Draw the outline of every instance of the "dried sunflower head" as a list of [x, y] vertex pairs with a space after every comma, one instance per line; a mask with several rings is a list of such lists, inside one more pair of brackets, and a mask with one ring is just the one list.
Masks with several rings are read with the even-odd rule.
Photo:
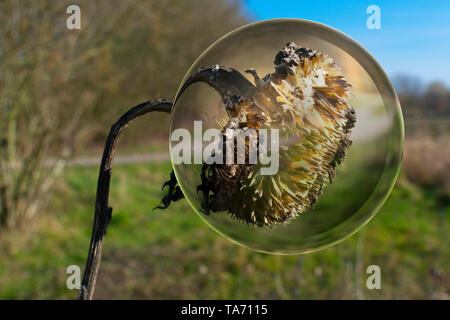
[[356, 120], [354, 110], [349, 104], [350, 85], [345, 79], [332, 58], [317, 50], [300, 47], [293, 43], [288, 43], [275, 57], [275, 71], [261, 79], [253, 68], [246, 71], [254, 76], [255, 85], [251, 84], [247, 79], [234, 69], [225, 69], [217, 66], [201, 70], [186, 83], [203, 81], [208, 83], [219, 92], [227, 110], [228, 118], [221, 132], [230, 139], [237, 139], [229, 129], [252, 130], [252, 134], [256, 134], [256, 140], [249, 139], [241, 151], [234, 143], [234, 148], [223, 153], [245, 154], [248, 160], [252, 142], [260, 145], [257, 134], [260, 129], [279, 129], [281, 140], [279, 155], [279, 169], [276, 175], [260, 175], [261, 163], [229, 164], [203, 164], [202, 183], [197, 189], [203, 192], [203, 210], [207, 215], [211, 212], [226, 211], [234, 218], [257, 226], [271, 226], [281, 223], [286, 223], [307, 209], [315, 205], [324, 187], [334, 179], [336, 168], [344, 160], [347, 149], [351, 144], [350, 134]]

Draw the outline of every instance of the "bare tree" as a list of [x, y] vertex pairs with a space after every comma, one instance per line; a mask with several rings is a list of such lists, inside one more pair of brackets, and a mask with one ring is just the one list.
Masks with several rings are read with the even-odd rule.
[[419, 96], [423, 93], [424, 89], [424, 85], [420, 78], [411, 75], [403, 74], [398, 74], [393, 76], [392, 80], [396, 90], [399, 95], [404, 96], [402, 95], [411, 96]]
[[446, 114], [450, 114], [450, 92], [445, 86], [445, 85], [439, 82], [431, 82], [427, 88], [422, 98], [424, 112], [431, 114], [441, 115]]
[[78, 1], [81, 11], [81, 30], [67, 30], [66, 25], [66, 9], [71, 1], [29, 0], [19, 1], [5, 0], [0, 3], [0, 228], [11, 227], [25, 224], [36, 215], [64, 166], [66, 160], [85, 142], [99, 132], [107, 132], [106, 128], [119, 113], [135, 102], [155, 97], [159, 94], [163, 96], [173, 96], [184, 73], [197, 55], [219, 36], [245, 22], [240, 15], [238, 6], [227, 1], [213, 0], [123, 1], [113, 0], [91, 1]]

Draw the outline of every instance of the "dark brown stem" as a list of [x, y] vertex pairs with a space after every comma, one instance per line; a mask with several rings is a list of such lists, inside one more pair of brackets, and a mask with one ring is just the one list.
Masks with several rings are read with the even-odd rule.
[[143, 103], [132, 108], [120, 117], [120, 118], [111, 128], [106, 143], [100, 167], [96, 198], [94, 224], [91, 239], [88, 257], [79, 296], [80, 300], [92, 300], [94, 292], [101, 259], [104, 237], [112, 215], [112, 208], [108, 205], [110, 181], [111, 180], [112, 162], [117, 142], [123, 130], [128, 124], [132, 120], [149, 112], [157, 111], [170, 113], [172, 108], [172, 103], [166, 100], [157, 100]]

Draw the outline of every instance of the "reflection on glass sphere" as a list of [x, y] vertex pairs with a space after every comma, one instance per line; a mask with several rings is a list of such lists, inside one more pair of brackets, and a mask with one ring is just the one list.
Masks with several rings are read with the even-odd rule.
[[231, 32], [214, 43], [198, 58], [187, 73], [177, 94], [170, 124], [171, 145], [171, 159], [178, 182], [186, 198], [197, 213], [218, 232], [235, 242], [255, 250], [285, 254], [311, 252], [338, 242], [353, 234], [373, 217], [386, 199], [397, 177], [403, 149], [403, 124], [399, 103], [390, 81], [372, 56], [354, 41], [342, 33], [326, 26], [308, 21], [293, 19], [277, 19], [250, 24]]

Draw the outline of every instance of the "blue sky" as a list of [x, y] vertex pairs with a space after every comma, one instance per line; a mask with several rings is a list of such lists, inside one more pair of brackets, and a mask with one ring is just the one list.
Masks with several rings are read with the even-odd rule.
[[[450, 87], [450, 1], [407, 1], [401, 0], [393, 1], [334, 1], [324, 0], [320, 1], [284, 0], [273, 1], [263, 0], [244, 0], [244, 9], [252, 21], [276, 18], [299, 18], [311, 20], [326, 24], [342, 31], [356, 40], [374, 56], [390, 76], [402, 73], [416, 76], [427, 82], [438, 80]], [[369, 16], [366, 12], [367, 7], [374, 4], [379, 6], [381, 11], [381, 29], [369, 30], [366, 25], [366, 21]]]

